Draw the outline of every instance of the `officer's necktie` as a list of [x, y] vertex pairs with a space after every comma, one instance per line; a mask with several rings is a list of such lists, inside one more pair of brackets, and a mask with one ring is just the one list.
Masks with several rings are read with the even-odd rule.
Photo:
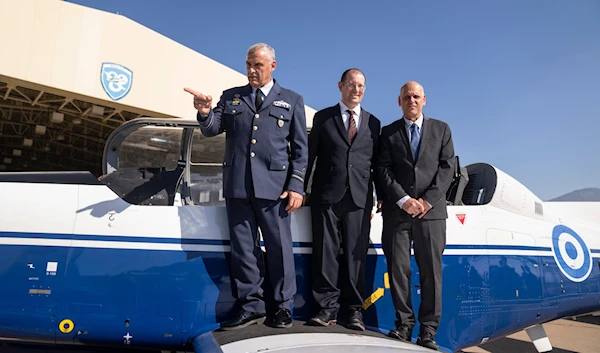
[[262, 104], [263, 101], [262, 96], [262, 91], [259, 89], [257, 89], [255, 99], [255, 106], [257, 111], [261, 109], [260, 108]]
[[410, 128], [410, 143], [413, 154], [414, 160], [417, 160], [418, 157], [420, 140], [421, 139], [420, 130], [417, 124], [413, 123]]
[[349, 115], [348, 119], [348, 138], [350, 142], [351, 143], [352, 143], [357, 133], [357, 129], [355, 120], [353, 116], [354, 112], [349, 109], [346, 111]]

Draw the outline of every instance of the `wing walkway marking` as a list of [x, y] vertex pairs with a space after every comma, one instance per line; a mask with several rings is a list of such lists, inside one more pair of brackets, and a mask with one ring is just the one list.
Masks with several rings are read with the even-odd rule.
[[387, 271], [384, 275], [384, 285], [385, 289], [383, 288], [379, 287], [366, 299], [365, 300], [363, 304], [363, 310], [365, 310], [375, 303], [375, 302], [385, 295], [385, 290], [390, 288], [389, 281], [389, 277]]

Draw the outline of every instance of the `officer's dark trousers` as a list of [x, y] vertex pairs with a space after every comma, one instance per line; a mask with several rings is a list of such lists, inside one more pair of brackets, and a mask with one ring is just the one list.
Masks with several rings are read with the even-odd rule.
[[427, 220], [415, 218], [408, 221], [384, 215], [382, 242], [382, 246], [387, 260], [392, 298], [396, 311], [396, 326], [405, 325], [412, 329], [415, 324], [415, 317], [412, 307], [410, 281], [411, 240], [413, 243], [415, 259], [419, 269], [421, 289], [421, 301], [418, 318], [421, 324], [420, 333], [429, 332], [435, 335], [440, 322], [442, 309], [442, 266], [441, 261], [446, 241], [446, 220]]
[[272, 296], [276, 307], [292, 310], [293, 301], [296, 291], [296, 282], [292, 239], [290, 227], [290, 216], [285, 210], [287, 200], [271, 200], [257, 199], [252, 197], [248, 199], [227, 199], [226, 203], [231, 242], [231, 271], [234, 284], [234, 294], [242, 308], [251, 312], [265, 312], [265, 303], [261, 286], [265, 272], [262, 267], [262, 256], [258, 241], [258, 227], [260, 227], [267, 255], [266, 260], [268, 287], [272, 288], [273, 292]]
[[[335, 204], [319, 204], [315, 202], [311, 207], [313, 236], [312, 273], [313, 296], [320, 308], [337, 314], [340, 307], [340, 293], [342, 304], [350, 308], [362, 308], [364, 296], [366, 256], [368, 248], [370, 225], [370, 216], [372, 208], [372, 201], [364, 208], [356, 207], [348, 190], [342, 200]], [[343, 255], [339, 250], [343, 248]]]

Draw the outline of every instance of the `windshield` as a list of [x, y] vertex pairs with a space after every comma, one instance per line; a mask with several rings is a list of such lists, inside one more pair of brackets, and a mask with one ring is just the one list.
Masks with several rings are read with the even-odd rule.
[[182, 140], [183, 128], [145, 126], [133, 132], [125, 138], [119, 149], [118, 168], [164, 168], [168, 170], [176, 169], [180, 155], [180, 151]]
[[194, 204], [209, 205], [224, 205], [224, 199], [222, 193], [222, 163], [224, 151], [224, 145], [225, 141], [223, 136], [219, 136], [211, 138], [205, 138], [197, 128], [193, 134], [190, 167], [190, 195]]

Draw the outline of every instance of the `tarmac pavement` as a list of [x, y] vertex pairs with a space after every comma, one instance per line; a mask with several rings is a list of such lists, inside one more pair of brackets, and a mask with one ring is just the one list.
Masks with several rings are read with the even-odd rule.
[[[585, 315], [574, 319], [562, 319], [550, 322], [543, 325], [553, 347], [552, 353], [600, 353], [600, 316]], [[469, 353], [538, 353], [525, 331], [521, 331], [504, 338], [482, 344], [476, 347], [472, 347], [462, 350], [462, 352]]]

